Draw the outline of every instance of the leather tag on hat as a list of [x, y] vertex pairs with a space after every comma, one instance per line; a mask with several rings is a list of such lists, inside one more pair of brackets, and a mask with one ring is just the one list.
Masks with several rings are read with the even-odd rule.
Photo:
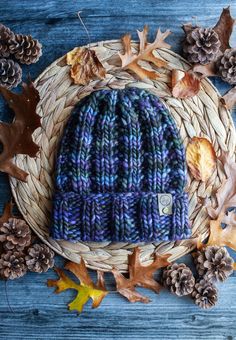
[[172, 202], [173, 204], [172, 194], [164, 193], [160, 193], [162, 194], [158, 194], [158, 204], [159, 212], [160, 216], [167, 215], [171, 215], [172, 213]]

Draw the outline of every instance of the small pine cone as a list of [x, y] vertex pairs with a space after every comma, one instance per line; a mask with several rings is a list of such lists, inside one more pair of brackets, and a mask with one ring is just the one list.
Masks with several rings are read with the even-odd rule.
[[217, 33], [211, 28], [206, 28], [196, 27], [186, 32], [186, 36], [183, 45], [183, 51], [185, 56], [190, 63], [195, 63], [206, 64], [216, 59], [218, 54], [220, 50], [220, 41]]
[[182, 263], [181, 264], [175, 263], [173, 264], [168, 266], [163, 272], [163, 282], [164, 286], [170, 290], [173, 293], [179, 296], [183, 296], [186, 295], [191, 294], [195, 284], [195, 280], [193, 276], [192, 272], [189, 267]]
[[19, 62], [23, 64], [27, 64], [36, 63], [41, 55], [42, 55], [42, 46], [37, 39], [33, 39], [31, 35], [28, 35], [16, 34], [10, 43], [10, 51]]
[[22, 252], [13, 251], [9, 251], [7, 252], [2, 254], [0, 258], [0, 276], [4, 279], [15, 279], [21, 277], [27, 272], [27, 268], [25, 264], [25, 260], [24, 255]]
[[14, 250], [21, 251], [26, 247], [30, 245], [31, 241], [31, 232], [29, 227], [25, 222], [24, 220], [14, 218], [10, 218], [9, 220], [0, 227], [0, 241], [3, 242], [3, 245], [6, 250]]
[[201, 282], [196, 283], [194, 289], [192, 293], [192, 296], [195, 302], [195, 304], [204, 309], [208, 309], [212, 307], [217, 303], [218, 296], [218, 292], [217, 288], [211, 283], [203, 279], [199, 281]]
[[43, 244], [34, 244], [34, 245], [29, 248], [28, 247], [26, 258], [25, 256], [27, 266], [30, 271], [39, 273], [46, 272], [50, 267], [51, 269], [54, 265], [54, 253], [47, 245]]
[[219, 58], [216, 65], [218, 70], [218, 75], [225, 81], [232, 85], [235, 84], [236, 84], [236, 50], [235, 48], [233, 49], [229, 49], [225, 50], [224, 54]]
[[225, 281], [233, 272], [233, 265], [234, 261], [230, 256], [226, 248], [222, 247], [214, 246], [207, 246], [204, 251], [197, 251], [194, 256], [194, 260], [196, 267], [196, 269], [200, 277], [202, 277], [209, 281]]
[[17, 63], [12, 60], [7, 59], [3, 58], [0, 58], [0, 86], [2, 86], [8, 89], [10, 89], [17, 86], [21, 81], [22, 77], [22, 72], [21, 68], [18, 63]]
[[14, 33], [7, 27], [2, 24], [0, 24], [0, 57], [9, 57], [10, 54], [9, 43], [14, 36]]

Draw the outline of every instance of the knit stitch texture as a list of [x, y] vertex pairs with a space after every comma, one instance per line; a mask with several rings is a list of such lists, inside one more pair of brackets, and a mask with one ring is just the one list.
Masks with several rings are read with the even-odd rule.
[[[175, 124], [167, 109], [156, 96], [144, 90], [132, 88], [121, 90], [102, 90], [94, 92], [80, 101], [72, 113], [66, 127], [62, 138], [56, 165], [56, 188], [54, 198], [53, 218], [51, 232], [53, 239], [63, 239], [71, 241], [108, 241], [133, 243], [142, 241], [146, 242], [166, 240], [176, 240], [188, 238], [190, 234], [188, 222], [188, 198], [184, 190], [186, 178], [185, 152]], [[171, 215], [160, 215], [157, 195], [161, 193], [167, 193], [172, 194], [173, 205]]]

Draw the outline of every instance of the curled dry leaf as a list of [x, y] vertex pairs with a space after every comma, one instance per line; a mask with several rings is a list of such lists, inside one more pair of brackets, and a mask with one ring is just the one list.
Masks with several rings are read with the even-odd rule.
[[223, 183], [216, 193], [216, 197], [217, 205], [218, 206], [214, 207], [208, 204], [207, 207], [206, 206], [209, 216], [213, 219], [217, 219], [218, 217], [221, 213], [222, 212], [226, 213], [227, 209], [231, 208], [236, 206], [236, 165], [235, 161], [231, 158], [229, 154], [225, 152], [223, 152], [219, 159], [222, 163], [224, 168], [224, 170], [226, 177], [225, 181]]
[[71, 51], [67, 53], [67, 64], [72, 66], [70, 72], [75, 84], [83, 85], [87, 85], [91, 80], [99, 78], [99, 79], [103, 79], [106, 75], [106, 71], [96, 55], [95, 51], [88, 48], [80, 47], [76, 47]]
[[223, 9], [223, 10], [219, 19], [217, 23], [213, 28], [214, 30], [218, 35], [219, 39], [221, 43], [221, 48], [220, 46], [221, 52], [223, 52], [227, 49], [230, 48], [229, 40], [233, 30], [233, 27], [235, 23], [235, 19], [233, 18], [232, 17], [230, 11], [230, 6], [228, 7]]
[[37, 128], [41, 126], [40, 119], [36, 112], [36, 108], [40, 98], [38, 92], [30, 80], [28, 84], [24, 83], [22, 86], [23, 90], [21, 94], [17, 94], [0, 86], [0, 91], [4, 98], [15, 113], [15, 119], [11, 124], [0, 122], [0, 140], [3, 146], [3, 150], [0, 155], [0, 170], [22, 181], [26, 181], [27, 173], [12, 163], [12, 158], [17, 154], [25, 154], [31, 157], [35, 156], [39, 148], [33, 141], [32, 134], [35, 130]]
[[128, 33], [122, 38], [122, 42], [124, 49], [124, 54], [119, 53], [119, 56], [122, 62], [122, 69], [128, 69], [132, 71], [137, 74], [139, 78], [143, 79], [147, 78], [152, 79], [157, 79], [159, 76], [157, 72], [148, 70], [144, 68], [137, 63], [140, 61], [145, 61], [153, 63], [157, 67], [167, 67], [167, 62], [157, 57], [153, 54], [154, 50], [160, 48], [165, 48], [170, 49], [171, 46], [164, 41], [171, 33], [168, 29], [163, 34], [160, 29], [157, 30], [156, 37], [153, 43], [149, 44], [147, 43], [148, 26], [144, 26], [143, 31], [137, 31], [140, 41], [139, 46], [139, 50], [138, 54], [132, 52], [131, 43], [131, 37]]
[[172, 88], [172, 95], [177, 98], [183, 98], [181, 99], [192, 97], [196, 95], [199, 92], [200, 88], [200, 81], [192, 71], [188, 71], [188, 72], [180, 70], [176, 69], [172, 70], [172, 78], [171, 82]]
[[216, 166], [216, 156], [215, 151], [210, 141], [205, 138], [197, 137], [193, 137], [190, 141], [187, 147], [186, 153], [186, 157], [187, 163], [192, 175], [195, 179], [203, 181], [207, 181], [213, 172]]
[[66, 264], [65, 269], [71, 271], [80, 281], [80, 285], [71, 279], [66, 275], [62, 269], [56, 268], [55, 270], [59, 276], [59, 280], [48, 280], [47, 284], [50, 287], [56, 287], [56, 293], [59, 293], [68, 289], [75, 289], [78, 293], [74, 300], [68, 305], [69, 310], [75, 310], [81, 313], [84, 306], [90, 298], [93, 300], [92, 308], [97, 308], [101, 303], [103, 299], [108, 293], [105, 287], [103, 272], [97, 272], [98, 278], [97, 282], [98, 283], [94, 284], [89, 275], [83, 259], [82, 258], [80, 264], [70, 262]]
[[[227, 246], [235, 250], [236, 250], [236, 215], [234, 211], [228, 211], [229, 208], [236, 206], [236, 164], [234, 160], [230, 157], [228, 153], [223, 152], [220, 158], [219, 158], [223, 165], [226, 178], [222, 185], [216, 193], [216, 199], [217, 203], [216, 206], [212, 206], [211, 202], [207, 201], [206, 203], [206, 207], [208, 214], [211, 218], [210, 225], [210, 235], [207, 243], [203, 244], [199, 238], [198, 243], [198, 248], [201, 248], [210, 245]], [[222, 223], [227, 224], [223, 229]]]
[[159, 293], [161, 286], [158, 282], [154, 280], [153, 276], [154, 272], [160, 268], [165, 267], [170, 263], [168, 260], [169, 254], [162, 256], [155, 254], [155, 257], [153, 263], [147, 266], [143, 266], [140, 261], [140, 250], [137, 246], [133, 252], [133, 254], [128, 256], [129, 268], [129, 279], [125, 278], [115, 267], [112, 271], [116, 282], [117, 291], [131, 302], [139, 302], [146, 303], [150, 302], [149, 298], [142, 295], [134, 289], [138, 286], [150, 289], [157, 293]]
[[236, 103], [236, 86], [232, 88], [221, 98], [222, 105], [223, 104], [227, 109], [232, 109], [233, 107]]

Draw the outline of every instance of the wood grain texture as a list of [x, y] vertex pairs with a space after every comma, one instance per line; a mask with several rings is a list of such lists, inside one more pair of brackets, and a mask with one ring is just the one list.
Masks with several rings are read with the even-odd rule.
[[[84, 313], [78, 317], [75, 313], [66, 311], [66, 305], [74, 295], [72, 291], [63, 293], [58, 296], [54, 295], [52, 289], [48, 289], [45, 284], [46, 280], [54, 276], [52, 271], [44, 275], [29, 274], [21, 279], [7, 283], [8, 298], [13, 311], [9, 309], [6, 298], [4, 281], [0, 281], [0, 339], [138, 339], [217, 339], [226, 339], [230, 340], [236, 338], [236, 275], [232, 276], [224, 285], [220, 285], [220, 298], [218, 306], [212, 310], [207, 312], [199, 309], [187, 298], [179, 299], [164, 291], [158, 296], [151, 292], [146, 292], [153, 301], [148, 305], [137, 304], [131, 305], [116, 293], [112, 293], [106, 297], [100, 308], [96, 310], [90, 310], [90, 306], [86, 306]], [[101, 1], [91, 0], [84, 1], [66, 0], [43, 1], [31, 0], [12, 0], [8, 2], [0, 0], [1, 21], [15, 31], [22, 33], [29, 33], [40, 40], [43, 45], [43, 56], [38, 63], [29, 67], [24, 67], [24, 76], [30, 72], [33, 79], [38, 75], [53, 61], [75, 46], [87, 43], [87, 38], [76, 16], [77, 10], [83, 10], [82, 16], [90, 32], [91, 40], [95, 41], [118, 38], [126, 32], [131, 32], [135, 39], [135, 30], [149, 23], [151, 33], [149, 38], [153, 38], [155, 29], [160, 26], [162, 30], [169, 28], [174, 33], [168, 41], [172, 44], [174, 51], [180, 52], [180, 44], [183, 34], [180, 27], [182, 23], [191, 21], [193, 16], [197, 17], [197, 23], [207, 26], [213, 25], [217, 20], [222, 8], [230, 4], [234, 16], [236, 16], [236, 1], [208, 0], [200, 0], [195, 2], [176, 0], [163, 1], [153, 0], [140, 1], [136, 0], [105, 0]], [[0, 210], [10, 195], [10, 191], [6, 174], [0, 174]], [[0, 120], [10, 120], [12, 115], [1, 99], [0, 106]], [[222, 93], [229, 87], [218, 79], [213, 79], [214, 83]], [[109, 288], [114, 289], [114, 283], [112, 277], [107, 275]], [[236, 34], [232, 38], [231, 44], [236, 47]], [[58, 264], [62, 264], [63, 260], [57, 257]]]

